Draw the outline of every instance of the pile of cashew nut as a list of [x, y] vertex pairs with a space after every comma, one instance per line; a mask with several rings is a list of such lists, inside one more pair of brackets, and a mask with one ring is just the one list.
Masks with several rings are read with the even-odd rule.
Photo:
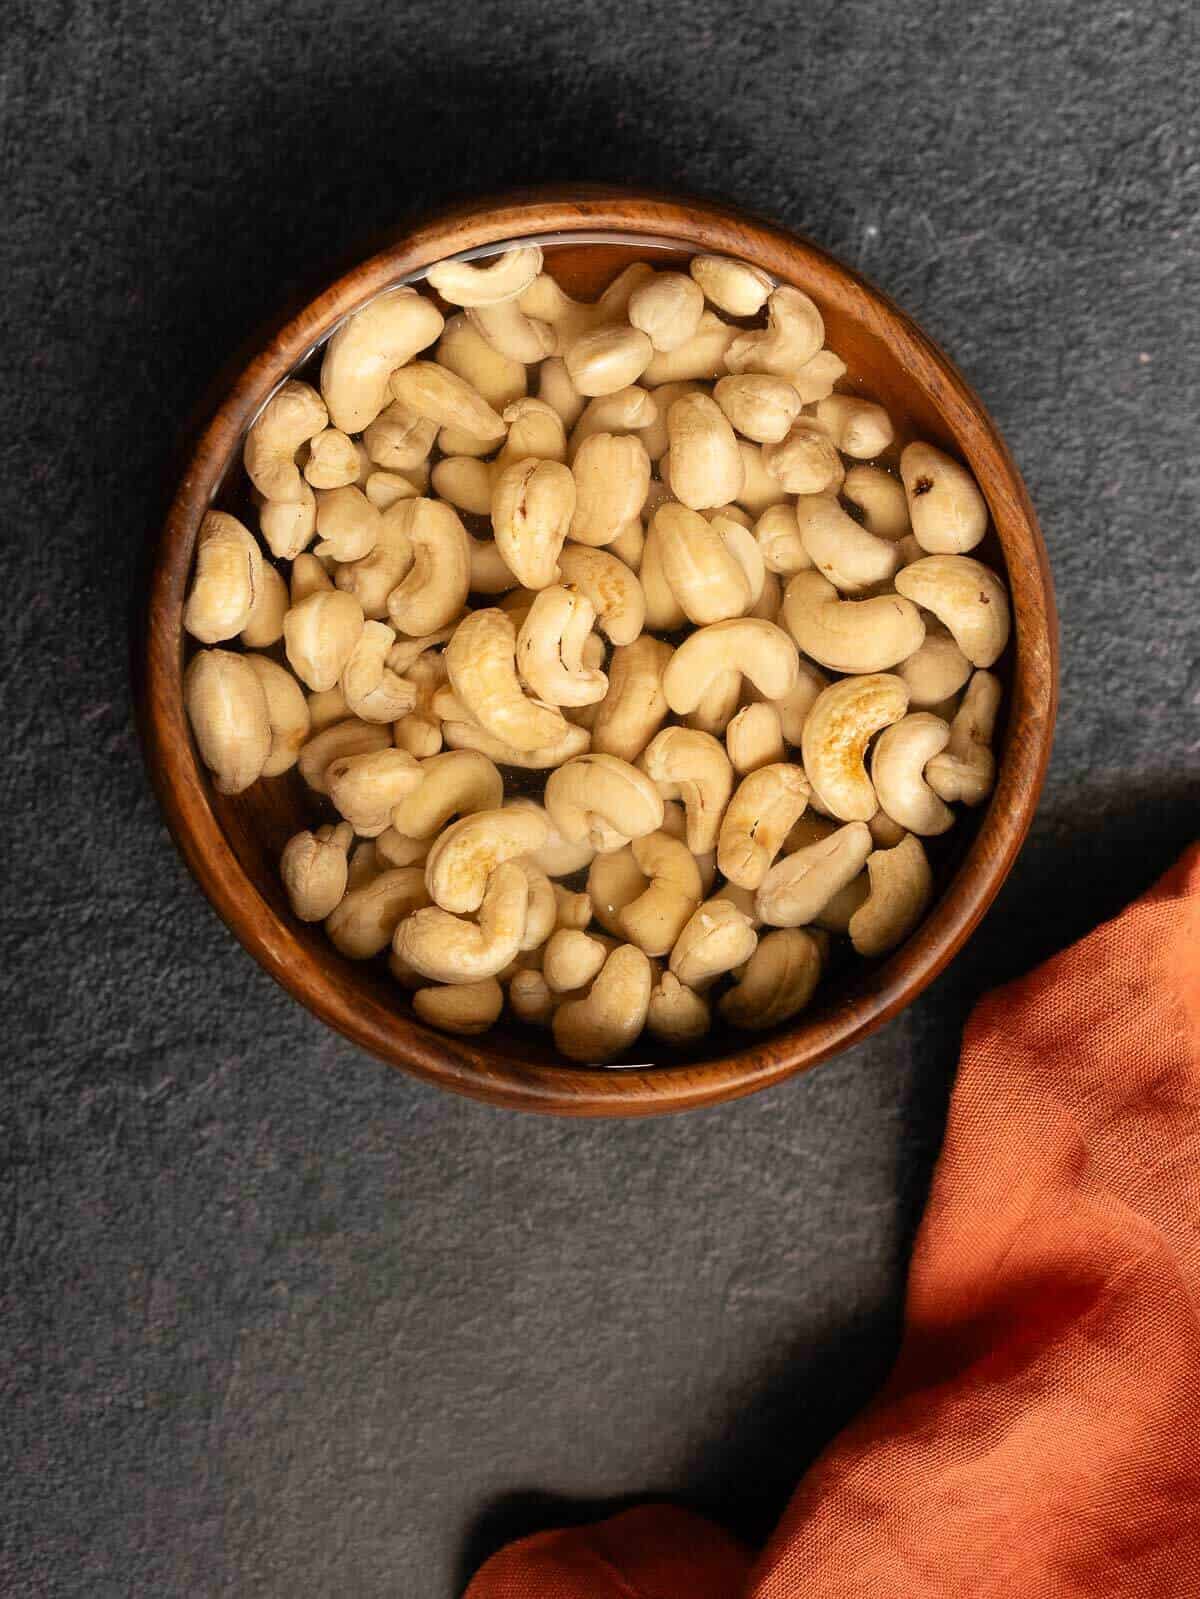
[[209, 511], [201, 527], [183, 624], [200, 645], [186, 670], [185, 698], [201, 756], [225, 794], [296, 768], [313, 799], [313, 826], [288, 841], [279, 866], [291, 907], [353, 961], [385, 956], [421, 1020], [454, 1033], [482, 1033], [502, 1014], [545, 1029], [570, 1060], [611, 1062], [646, 1030], [667, 1047], [694, 1043], [718, 1017], [745, 1030], [777, 1026], [808, 1005], [838, 939], [866, 958], [890, 952], [915, 929], [933, 895], [925, 844], [991, 793], [1000, 684], [990, 670], [1009, 641], [1009, 604], [1001, 577], [970, 554], [988, 529], [987, 505], [967, 468], [928, 442], [898, 444], [887, 410], [848, 387], [814, 302], [743, 261], [698, 255], [687, 272], [630, 265], [593, 304], [572, 301], [545, 270], [538, 246], [519, 246], [481, 265], [450, 259], [429, 270], [425, 287], [388, 290], [340, 325], [326, 344], [317, 387], [293, 378], [271, 397], [244, 442], [260, 537], [227, 511]]

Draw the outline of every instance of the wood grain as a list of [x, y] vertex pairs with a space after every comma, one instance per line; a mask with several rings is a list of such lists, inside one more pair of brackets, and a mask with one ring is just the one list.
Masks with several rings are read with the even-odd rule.
[[[710, 203], [606, 188], [573, 187], [474, 202], [412, 225], [272, 328], [226, 379], [189, 457], [164, 526], [150, 578], [144, 638], [139, 645], [139, 709], [147, 765], [172, 832], [191, 870], [229, 927], [272, 976], [323, 1020], [383, 1060], [431, 1082], [504, 1107], [572, 1115], [642, 1115], [678, 1111], [751, 1093], [847, 1048], [895, 1014], [936, 976], [970, 935], [1010, 870], [1034, 813], [1050, 751], [1056, 702], [1057, 625], [1046, 553], [1024, 485], [995, 425], [953, 364], [892, 301], [816, 246], [763, 221]], [[648, 244], [565, 244], [547, 252], [547, 266], [571, 294], [590, 298], [632, 259], [672, 260], [648, 241], [675, 240], [678, 260], [699, 250], [738, 255], [812, 294], [825, 315], [829, 344], [846, 360], [853, 383], [886, 405], [897, 423], [898, 447], [916, 434], [951, 448], [969, 463], [988, 501], [995, 529], [979, 553], [1005, 572], [1013, 598], [1014, 640], [1000, 668], [1007, 687], [996, 790], [983, 814], [963, 816], [937, 862], [940, 896], [918, 931], [891, 957], [879, 963], [851, 962], [829, 979], [798, 1024], [764, 1037], [715, 1031], [694, 1056], [671, 1055], [645, 1038], [637, 1047], [638, 1064], [594, 1070], [561, 1062], [547, 1036], [503, 1025], [479, 1039], [453, 1039], [422, 1026], [384, 970], [343, 961], [320, 931], [294, 921], [280, 887], [275, 863], [285, 838], [312, 820], [312, 800], [294, 772], [232, 798], [216, 795], [198, 761], [183, 710], [182, 675], [188, 648], [180, 619], [199, 521], [212, 502], [237, 506], [241, 442], [247, 425], [275, 386], [305, 360], [338, 321], [387, 286], [449, 254], [535, 234], [632, 233]]]

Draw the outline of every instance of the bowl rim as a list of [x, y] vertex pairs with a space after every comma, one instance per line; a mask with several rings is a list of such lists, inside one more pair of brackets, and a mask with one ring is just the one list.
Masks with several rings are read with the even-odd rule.
[[[152, 553], [143, 636], [137, 647], [137, 701], [145, 762], [169, 828], [193, 875], [227, 926], [277, 982], [328, 1025], [384, 1062], [452, 1091], [507, 1108], [579, 1116], [639, 1116], [676, 1112], [750, 1094], [844, 1050], [881, 1026], [934, 980], [967, 940], [996, 896], [1029, 830], [1050, 757], [1057, 700], [1057, 617], [1046, 549], [1028, 493], [998, 428], [955, 365], [887, 295], [812, 241], [724, 203], [609, 185], [560, 185], [459, 202], [396, 230], [393, 236], [260, 338], [199, 430]], [[836, 1010], [707, 1061], [616, 1068], [521, 1063], [488, 1053], [485, 1040], [441, 1035], [358, 994], [298, 939], [294, 926], [262, 897], [237, 858], [212, 809], [185, 715], [182, 688], [182, 604], [195, 536], [246, 426], [271, 392], [340, 319], [382, 290], [444, 257], [532, 235], [610, 232], [671, 238], [699, 252], [743, 255], [785, 280], [822, 284], [815, 296], [852, 302], [854, 316], [885, 342], [905, 372], [935, 399], [956, 444], [984, 485], [1010, 577], [1016, 560], [1030, 571], [1034, 604], [1014, 599], [1014, 662], [1006, 742], [991, 803], [944, 893], [916, 932], [878, 968], [868, 989]]]

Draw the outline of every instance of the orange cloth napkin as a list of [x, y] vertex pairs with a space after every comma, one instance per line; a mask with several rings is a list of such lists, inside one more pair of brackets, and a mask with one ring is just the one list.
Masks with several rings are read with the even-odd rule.
[[983, 1000], [968, 1026], [943, 1149], [911, 1266], [902, 1354], [881, 1396], [828, 1449], [800, 1484], [775, 1534], [756, 1564], [729, 1536], [690, 1512], [659, 1504], [639, 1508], [592, 1527], [540, 1534], [501, 1551], [475, 1576], [466, 1599], [961, 1599], [1200, 1599], [1200, 852], [1198, 845], [1142, 900], [1034, 973]]

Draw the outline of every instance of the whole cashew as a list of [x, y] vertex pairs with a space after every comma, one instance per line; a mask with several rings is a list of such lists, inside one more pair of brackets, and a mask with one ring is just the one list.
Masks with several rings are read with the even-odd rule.
[[834, 394], [817, 403], [816, 417], [840, 452], [857, 459], [869, 460], [883, 453], [894, 440], [894, 428], [885, 407], [856, 396]]
[[381, 470], [374, 470], [367, 476], [362, 490], [372, 505], [382, 512], [389, 509], [400, 500], [417, 497], [422, 491], [417, 482], [425, 468], [417, 470], [409, 469], [408, 475]]
[[897, 543], [911, 533], [908, 504], [903, 485], [887, 471], [876, 466], [856, 465], [847, 472], [842, 488], [842, 497], [862, 510], [866, 530], [877, 537]]
[[[667, 579], [663, 563], [662, 544], [651, 520], [646, 536], [638, 575], [643, 591], [644, 625], [652, 631], [673, 631], [683, 626], [687, 618]], [[663, 502], [653, 512], [654, 518], [664, 506], [675, 502], [668, 500]]]
[[710, 396], [702, 392], [693, 392], [676, 399], [669, 408], [667, 422], [670, 451], [670, 486], [677, 499], [694, 510], [720, 506], [738, 499], [744, 484], [744, 470], [736, 436], [722, 410]]
[[805, 293], [790, 286], [784, 285], [773, 290], [767, 301], [768, 329], [739, 334], [726, 351], [726, 365], [731, 373], [756, 372], [788, 377], [812, 359], [821, 349], [824, 342], [824, 324], [819, 309]]
[[800, 398], [793, 386], [784, 379], [766, 374], [740, 374], [720, 379], [715, 385], [713, 397], [737, 432], [758, 444], [778, 443], [787, 436], [800, 411]]
[[272, 751], [272, 732], [267, 701], [261, 680], [245, 656], [218, 649], [204, 649], [195, 654], [184, 676], [184, 699], [203, 762], [213, 774], [218, 791], [229, 794], [241, 792], [258, 779]]
[[750, 586], [742, 565], [726, 544], [719, 529], [682, 504], [667, 503], [659, 508], [653, 520], [664, 575], [689, 621], [701, 626], [742, 615], [751, 605]]
[[906, 566], [895, 578], [897, 591], [934, 614], [950, 631], [962, 652], [977, 668], [991, 667], [1007, 644], [1010, 628], [1009, 604], [1004, 584], [990, 568], [965, 555], [932, 555]]
[[552, 934], [543, 953], [542, 971], [549, 989], [556, 994], [568, 993], [585, 987], [592, 982], [604, 965], [609, 952], [608, 947], [597, 938], [588, 936], [585, 932], [571, 929], [560, 929]]
[[726, 1020], [743, 1029], [760, 1030], [790, 1020], [809, 1003], [820, 977], [823, 964], [819, 942], [810, 934], [795, 928], [773, 931], [762, 937], [745, 967], [738, 984], [722, 997], [718, 1008]]
[[603, 326], [578, 337], [563, 354], [571, 382], [579, 393], [591, 397], [609, 394], [636, 382], [646, 369], [654, 352], [651, 342], [645, 333], [629, 326]]
[[507, 300], [494, 305], [468, 308], [467, 315], [472, 326], [493, 349], [511, 359], [528, 365], [556, 352], [557, 339], [554, 329], [545, 322], [533, 319], [524, 312], [516, 300]]
[[759, 939], [749, 919], [730, 899], [709, 899], [700, 905], [681, 932], [670, 957], [670, 969], [679, 981], [696, 990], [702, 991], [711, 986], [724, 973], [742, 965], [753, 955]]
[[390, 824], [407, 839], [431, 839], [441, 832], [452, 817], [499, 810], [503, 797], [503, 780], [495, 765], [485, 756], [476, 751], [447, 751], [421, 762], [421, 780], [393, 806]]
[[450, 685], [473, 719], [496, 738], [518, 750], [529, 751], [556, 744], [564, 735], [565, 721], [559, 712], [539, 705], [525, 696], [515, 666], [516, 633], [510, 618], [496, 607], [473, 612], [459, 625], [445, 652]]
[[393, 808], [423, 780], [420, 764], [406, 752], [391, 747], [371, 752], [339, 756], [326, 767], [325, 779], [332, 802], [339, 813], [361, 837], [375, 838], [391, 824]]
[[391, 941], [397, 927], [416, 910], [428, 903], [420, 867], [386, 870], [358, 887], [351, 887], [325, 921], [325, 931], [341, 954], [352, 960], [367, 960], [380, 953]]
[[677, 272], [659, 272], [652, 279], [636, 288], [629, 299], [628, 318], [631, 325], [648, 336], [655, 351], [673, 351], [695, 336], [704, 308], [704, 295], [700, 286], [689, 277]]
[[328, 556], [340, 563], [356, 561], [369, 554], [378, 540], [382, 517], [380, 511], [355, 484], [321, 491], [317, 500], [316, 531], [321, 541], [316, 550], [317, 557]]
[[558, 1049], [570, 1059], [599, 1063], [616, 1057], [632, 1044], [644, 1028], [653, 978], [649, 959], [632, 945], [623, 945], [610, 954], [586, 997], [561, 1004], [553, 1017], [553, 1036]]
[[426, 864], [426, 885], [434, 902], [444, 910], [453, 913], [469, 913], [477, 910], [483, 901], [489, 880], [500, 865], [539, 849], [545, 843], [548, 831], [545, 819], [534, 810], [506, 807], [469, 813], [440, 834], [430, 850]]
[[681, 983], [673, 973], [666, 970], [652, 990], [648, 1008], [646, 1026], [651, 1035], [667, 1045], [679, 1046], [696, 1042], [708, 1032], [711, 1024], [710, 1008], [706, 999]]
[[476, 390], [495, 411], [501, 413], [509, 404], [525, 395], [528, 381], [526, 365], [499, 352], [480, 335], [466, 316], [459, 314], [447, 320], [435, 352], [437, 361]]
[[594, 704], [604, 698], [609, 684], [603, 672], [583, 666], [583, 651], [595, 618], [594, 606], [582, 593], [556, 585], [539, 591], [517, 635], [516, 658], [519, 673], [539, 699], [554, 706], [576, 706]]
[[927, 443], [913, 442], [901, 453], [900, 466], [913, 532], [922, 549], [932, 554], [963, 554], [975, 547], [986, 534], [988, 518], [987, 505], [972, 475], [959, 462]]
[[607, 690], [592, 727], [592, 749], [598, 753], [609, 754], [629, 762], [635, 762], [665, 720], [669, 710], [662, 686], [662, 677], [673, 652], [671, 646], [646, 633], [632, 643], [615, 649], [610, 663]]
[[300, 448], [321, 433], [328, 424], [328, 412], [320, 396], [308, 383], [290, 379], [282, 385], [264, 407], [248, 431], [243, 452], [243, 463], [253, 485], [266, 500], [295, 503], [304, 498], [304, 482], [295, 458]]
[[717, 857], [718, 870], [732, 883], [750, 890], [757, 890], [792, 827], [806, 807], [811, 790], [804, 772], [798, 765], [780, 762], [762, 767], [743, 778], [728, 805], [720, 828]]
[[197, 537], [195, 570], [183, 614], [183, 627], [202, 643], [215, 643], [235, 637], [249, 624], [264, 587], [264, 562], [257, 542], [240, 521], [225, 512], [208, 511], [202, 519]]
[[582, 447], [592, 436], [603, 433], [618, 436], [649, 429], [659, 421], [660, 406], [643, 387], [630, 385], [611, 393], [596, 397], [586, 403], [570, 436], [567, 459], [572, 465]]
[[641, 633], [645, 617], [645, 596], [638, 574], [633, 573], [621, 560], [607, 551], [569, 542], [562, 548], [559, 561], [562, 582], [578, 589], [590, 600], [595, 610], [597, 624], [614, 646], [632, 643]]
[[725, 731], [726, 749], [733, 769], [741, 777], [764, 767], [785, 760], [785, 749], [780, 715], [775, 705], [765, 702], [748, 704], [732, 718]]
[[850, 919], [849, 928], [852, 944], [861, 956], [879, 956], [896, 947], [917, 925], [932, 899], [932, 876], [921, 841], [910, 833], [894, 848], [874, 851], [866, 861], [870, 882], [870, 892], [863, 904]]
[[442, 261], [431, 267], [426, 275], [428, 283], [448, 302], [466, 307], [492, 305], [519, 297], [542, 271], [542, 250], [537, 244], [512, 248], [491, 259], [483, 266], [456, 259]]
[[421, 974], [441, 983], [472, 983], [496, 976], [518, 955], [527, 917], [528, 880], [520, 864], [511, 860], [499, 864], [487, 880], [476, 923], [466, 921], [435, 905], [416, 910], [395, 928], [394, 947], [395, 953]]
[[845, 363], [830, 349], [822, 349], [800, 367], [787, 373], [788, 380], [797, 391], [802, 404], [810, 404], [818, 402], [832, 394], [836, 383], [847, 373]]
[[738, 259], [712, 255], [697, 255], [689, 262], [689, 271], [707, 299], [721, 310], [734, 317], [752, 317], [760, 311], [774, 287], [773, 280], [761, 269]]
[[585, 407], [585, 399], [575, 388], [562, 358], [555, 356], [543, 361], [539, 369], [539, 397], [556, 409], [567, 430], [577, 426]]
[[787, 927], [811, 924], [835, 896], [859, 875], [874, 847], [869, 828], [863, 822], [851, 822], [828, 835], [795, 849], [774, 865], [766, 875], [757, 891], [756, 910], [762, 921], [773, 926]]
[[804, 494], [796, 501], [795, 514], [801, 540], [813, 566], [843, 593], [854, 596], [891, 579], [899, 569], [900, 561], [896, 546], [867, 532], [843, 510], [834, 495]]
[[946, 629], [940, 623], [931, 622], [926, 625], [925, 638], [919, 649], [896, 666], [896, 672], [905, 682], [909, 689], [911, 705], [925, 709], [936, 706], [957, 693], [971, 675], [971, 665]]
[[772, 507], [786, 502], [787, 494], [781, 483], [767, 468], [765, 462], [765, 449], [746, 440], [739, 440], [739, 452], [743, 467], [743, 486], [738, 496], [738, 503], [755, 520]]
[[505, 564], [526, 588], [541, 589], [556, 581], [559, 557], [576, 508], [576, 482], [570, 470], [561, 463], [530, 458], [510, 464], [494, 479], [491, 508], [496, 547]]
[[334, 426], [348, 434], [362, 433], [377, 417], [388, 399], [388, 380], [392, 372], [436, 340], [443, 327], [443, 316], [429, 300], [407, 286], [380, 295], [348, 319], [335, 332], [327, 345], [320, 376], [321, 392]]
[[783, 576], [791, 576], [800, 571], [811, 569], [813, 564], [801, 538], [794, 504], [780, 503], [765, 510], [754, 524], [754, 535], [767, 570]]
[[596, 855], [590, 866], [587, 882], [587, 892], [595, 918], [606, 931], [616, 937], [624, 937], [621, 919], [622, 911], [643, 893], [649, 884], [638, 866], [631, 847], [627, 846], [619, 850]]
[[421, 1020], [444, 1031], [470, 1036], [484, 1033], [497, 1021], [503, 1008], [504, 996], [499, 983], [493, 977], [479, 982], [420, 988], [413, 995], [413, 1010]]
[[991, 793], [995, 778], [995, 759], [991, 747], [1002, 692], [999, 680], [990, 673], [977, 670], [972, 677], [960, 706], [951, 723], [949, 740], [946, 749], [931, 759], [924, 774], [930, 787], [943, 801], [960, 801], [969, 806], [978, 806]]
[[324, 921], [341, 901], [347, 889], [347, 854], [354, 837], [353, 830], [347, 822], [321, 827], [314, 833], [307, 830], [296, 833], [286, 844], [280, 859], [280, 873], [293, 913], [304, 922]]
[[261, 654], [247, 653], [246, 659], [258, 677], [265, 695], [272, 738], [271, 749], [259, 775], [266, 777], [278, 776], [295, 765], [300, 750], [310, 733], [310, 716], [304, 694], [294, 677], [276, 662]]
[[783, 615], [789, 631], [803, 652], [830, 670], [858, 674], [883, 670], [911, 657], [923, 644], [925, 627], [915, 604], [893, 593], [860, 600], [842, 599], [834, 585], [819, 571], [800, 571], [789, 582], [784, 594]]
[[773, 623], [745, 617], [716, 623], [694, 631], [679, 645], [663, 676], [663, 688], [671, 709], [681, 716], [696, 709], [721, 671], [735, 671], [749, 679], [767, 700], [777, 700], [788, 694], [796, 684], [798, 673], [797, 650], [791, 638]]
[[397, 630], [413, 637], [436, 632], [462, 613], [469, 589], [471, 564], [468, 536], [454, 508], [430, 499], [420, 498], [407, 502], [406, 532], [413, 552], [413, 564], [401, 582], [389, 593], [387, 603], [389, 618]]
[[303, 551], [311, 540], [315, 529], [316, 503], [313, 491], [307, 482], [301, 481], [301, 496], [295, 501], [262, 500], [259, 506], [259, 530], [270, 552], [278, 559], [293, 559]]
[[283, 632], [283, 621], [290, 603], [287, 585], [275, 567], [263, 560], [261, 574], [249, 616], [239, 636], [244, 645], [252, 649], [266, 648], [279, 641]]
[[826, 811], [843, 821], [868, 821], [878, 808], [879, 801], [863, 764], [867, 747], [874, 734], [903, 718], [908, 706], [908, 690], [897, 676], [881, 673], [843, 678], [824, 690], [814, 703], [803, 729], [802, 746], [804, 769], [817, 799]]
[[365, 623], [341, 676], [341, 686], [346, 704], [352, 714], [367, 722], [393, 722], [414, 709], [417, 693], [415, 686], [388, 668], [387, 660], [395, 639], [394, 631], [385, 624], [373, 621]]
[[917, 712], [905, 716], [880, 734], [871, 755], [871, 777], [881, 808], [905, 831], [927, 836], [942, 834], [954, 824], [954, 814], [937, 795], [923, 776], [926, 763], [945, 748], [950, 738], [950, 728], [943, 720], [926, 712]]
[[551, 275], [542, 271], [522, 294], [519, 300], [520, 309], [528, 316], [549, 327], [553, 336], [553, 359], [561, 359], [562, 355], [581, 334], [597, 326], [606, 319], [598, 306], [575, 301], [567, 295]]
[[830, 493], [836, 494], [844, 480], [845, 471], [835, 445], [819, 422], [811, 417], [797, 417], [782, 441], [765, 445], [762, 452], [763, 465], [786, 493], [804, 496]]
[[[372, 463], [389, 472], [404, 474], [422, 466], [428, 457], [438, 433], [438, 423], [401, 402], [396, 401], [389, 404], [365, 430], [363, 438]], [[491, 446], [483, 441], [484, 449]]]
[[663, 818], [663, 801], [653, 781], [637, 768], [613, 756], [597, 754], [579, 756], [552, 772], [546, 783], [544, 802], [548, 815], [563, 838], [569, 841], [587, 838], [601, 854], [622, 848], [631, 840], [659, 829]]
[[590, 733], [584, 728], [573, 725], [564, 719], [558, 734], [552, 742], [525, 750], [517, 749], [485, 729], [463, 713], [463, 707], [457, 707], [457, 714], [447, 716], [442, 723], [443, 738], [448, 747], [456, 749], [473, 749], [485, 754], [498, 764], [530, 770], [546, 770], [587, 751], [590, 745]]
[[642, 768], [655, 783], [664, 799], [681, 799], [686, 811], [688, 848], [698, 857], [716, 849], [722, 818], [733, 788], [733, 771], [725, 751], [715, 738], [702, 731], [668, 726], [655, 737], [641, 758]]
[[504, 445], [490, 467], [494, 478], [510, 464], [530, 457], [564, 463], [567, 455], [567, 436], [560, 417], [553, 407], [540, 399], [523, 397], [506, 406], [502, 417], [509, 429]]
[[338, 568], [335, 581], [338, 589], [357, 600], [365, 617], [371, 620], [382, 620], [388, 613], [388, 599], [392, 591], [403, 579], [413, 563], [413, 548], [409, 530], [412, 524], [414, 499], [405, 499], [397, 502], [381, 515], [376, 543], [370, 553], [358, 560]]
[[698, 380], [710, 380], [726, 371], [726, 354], [739, 332], [709, 311], [705, 311], [693, 337], [671, 352], [656, 352], [642, 374], [645, 385], [653, 389], [671, 383]]
[[346, 434], [335, 428], [326, 428], [310, 440], [308, 457], [303, 470], [304, 479], [316, 490], [331, 490], [357, 483], [361, 469], [359, 447]]
[[341, 757], [369, 753], [389, 748], [391, 744], [390, 730], [385, 726], [367, 723], [354, 717], [327, 726], [309, 738], [300, 751], [298, 768], [306, 784], [318, 794], [329, 795], [327, 775], [330, 766]]
[[435, 492], [458, 509], [475, 515], [488, 516], [491, 510], [492, 476], [487, 464], [467, 456], [458, 455], [447, 457], [437, 462], [432, 470], [431, 481]]
[[288, 662], [298, 677], [312, 690], [330, 689], [338, 682], [363, 630], [364, 622], [363, 608], [353, 595], [336, 590], [314, 592], [286, 613], [283, 626], [285, 649]]
[[649, 881], [648, 887], [620, 911], [617, 918], [624, 936], [650, 956], [667, 955], [702, 899], [701, 875], [695, 860], [684, 843], [659, 830], [634, 840], [631, 847], [638, 869]]
[[507, 431], [504, 422], [494, 409], [470, 384], [448, 369], [433, 361], [414, 361], [392, 373], [388, 384], [393, 398], [420, 416], [433, 420], [440, 426], [460, 429], [485, 441], [504, 439]]
[[576, 487], [576, 503], [569, 531], [572, 541], [591, 546], [609, 545], [627, 524], [641, 514], [650, 482], [650, 460], [640, 440], [633, 435], [597, 432], [589, 435], [578, 449], [572, 470]]

